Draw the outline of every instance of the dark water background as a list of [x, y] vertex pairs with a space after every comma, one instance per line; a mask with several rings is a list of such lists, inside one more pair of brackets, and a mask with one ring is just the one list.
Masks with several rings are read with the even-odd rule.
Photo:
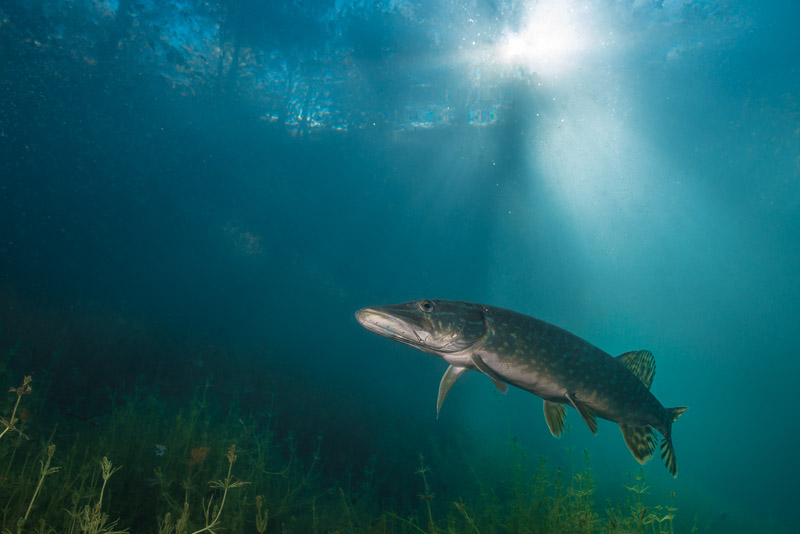
[[[427, 297], [477, 301], [514, 309], [561, 325], [613, 354], [644, 347], [654, 352], [658, 366], [653, 391], [665, 406], [690, 406], [673, 430], [680, 475], [673, 481], [657, 458], [644, 467], [655, 492], [675, 491], [684, 517], [727, 518], [729, 531], [759, 522], [778, 532], [793, 523], [798, 465], [796, 412], [800, 185], [800, 120], [797, 9], [792, 2], [602, 2], [570, 4], [569, 16], [586, 42], [562, 63], [537, 69], [536, 59], [503, 64], [498, 51], [508, 34], [524, 30], [529, 4], [513, 2], [150, 2], [1, 1], [0, 10], [0, 325], [4, 350], [19, 342], [26, 357], [19, 370], [57, 377], [48, 394], [60, 412], [100, 417], [111, 393], [147, 384], [179, 399], [212, 378], [211, 394], [259, 406], [274, 400], [283, 432], [293, 431], [307, 450], [324, 431], [326, 475], [339, 478], [374, 457], [385, 486], [402, 485], [423, 452], [454, 493], [467, 474], [456, 470], [466, 456], [487, 474], [507, 456], [509, 438], [538, 454], [567, 464], [566, 442], [549, 436], [538, 399], [518, 390], [502, 397], [478, 374], [459, 380], [435, 422], [435, 397], [445, 363], [367, 333], [352, 318], [357, 308]], [[616, 496], [637, 467], [614, 424], [602, 422], [594, 437], [570, 410], [571, 445], [591, 452], [601, 495]]]

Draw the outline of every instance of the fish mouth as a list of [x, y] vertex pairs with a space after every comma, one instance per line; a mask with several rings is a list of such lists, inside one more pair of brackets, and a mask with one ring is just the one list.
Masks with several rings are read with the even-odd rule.
[[358, 310], [355, 314], [356, 319], [364, 328], [384, 337], [423, 349], [428, 348], [426, 341], [430, 336], [423, 326], [412, 318], [399, 315], [396, 309], [391, 310], [381, 307], [368, 307]]

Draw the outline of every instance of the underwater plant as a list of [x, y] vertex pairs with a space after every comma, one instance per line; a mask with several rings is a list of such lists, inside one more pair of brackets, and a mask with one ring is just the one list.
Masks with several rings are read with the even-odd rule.
[[[426, 458], [418, 454], [415, 468], [409, 465], [408, 480], [398, 484], [393, 494], [378, 499], [377, 479], [382, 476], [376, 453], [365, 459], [362, 475], [356, 479], [323, 475], [324, 457], [322, 433], [318, 434], [304, 456], [292, 431], [279, 439], [271, 404], [266, 410], [243, 413], [237, 404], [225, 409], [209, 395], [210, 381], [197, 388], [187, 406], [168, 402], [152, 391], [140, 387], [128, 394], [113, 397], [113, 409], [95, 425], [80, 419], [53, 419], [49, 431], [37, 420], [36, 432], [48, 432], [44, 448], [23, 436], [20, 416], [23, 397], [32, 392], [30, 376], [10, 392], [15, 396], [9, 404], [0, 439], [0, 524], [3, 534], [52, 533], [123, 534], [129, 532], [152, 532], [160, 534], [219, 534], [223, 532], [342, 533], [486, 534], [497, 533], [544, 534], [675, 534], [677, 506], [673, 502], [649, 504], [643, 470], [627, 485], [628, 499], [622, 503], [607, 503], [603, 520], [595, 506], [595, 484], [589, 453], [584, 451], [582, 468], [563, 470], [542, 456], [533, 467], [516, 439], [511, 439], [508, 460], [501, 455], [496, 468], [508, 471], [505, 484], [483, 480], [476, 470], [473, 484], [446, 486], [438, 473], [444, 463], [441, 457]], [[112, 454], [120, 465], [111, 464]]]
[[57, 467], [50, 467], [51, 461], [55, 451], [55, 445], [50, 444], [47, 448], [46, 453], [46, 461], [40, 459], [40, 477], [32, 496], [29, 504], [24, 516], [17, 521], [17, 532], [22, 532], [26, 522], [27, 522], [35, 502], [40, 492], [43, 482], [46, 477], [55, 473], [61, 468]]
[[226, 477], [222, 480], [217, 480], [209, 482], [210, 487], [222, 490], [222, 496], [219, 504], [214, 507], [212, 512], [213, 495], [209, 498], [207, 503], [203, 502], [203, 510], [205, 521], [205, 526], [193, 532], [192, 534], [199, 534], [206, 531], [215, 534], [214, 528], [218, 526], [229, 490], [242, 487], [250, 483], [249, 482], [235, 481], [231, 473], [233, 466], [237, 459], [235, 445], [231, 445], [228, 450], [226, 455], [228, 462], [228, 469]]
[[117, 530], [116, 527], [120, 520], [110, 521], [108, 515], [103, 510], [103, 498], [108, 481], [112, 475], [120, 469], [120, 467], [113, 468], [112, 463], [104, 456], [100, 462], [101, 470], [102, 484], [97, 502], [93, 505], [86, 504], [81, 510], [68, 512], [73, 520], [69, 533], [76, 532], [91, 534], [124, 534], [128, 532], [128, 529]]
[[32, 376], [29, 375], [25, 376], [21, 385], [16, 388], [12, 386], [8, 392], [16, 394], [16, 400], [10, 417], [7, 419], [0, 417], [0, 423], [5, 427], [0, 434], [0, 438], [10, 431], [14, 431], [27, 438], [15, 425], [18, 421], [17, 414], [22, 397], [31, 393], [32, 389], [30, 385], [32, 381]]

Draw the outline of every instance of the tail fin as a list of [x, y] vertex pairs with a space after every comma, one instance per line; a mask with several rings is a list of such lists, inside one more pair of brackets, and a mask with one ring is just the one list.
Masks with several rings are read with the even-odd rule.
[[674, 478], [677, 476], [677, 464], [673, 445], [671, 439], [671, 429], [672, 423], [676, 421], [683, 412], [687, 410], [687, 407], [676, 407], [667, 409], [667, 432], [664, 437], [661, 444], [661, 456], [664, 460], [667, 468]]

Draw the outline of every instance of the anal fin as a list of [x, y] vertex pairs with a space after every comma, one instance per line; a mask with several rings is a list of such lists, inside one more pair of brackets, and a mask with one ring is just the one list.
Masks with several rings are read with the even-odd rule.
[[450, 365], [447, 369], [440, 382], [437, 404], [437, 421], [438, 419], [441, 407], [451, 387], [466, 369], [466, 367], [457, 367]]
[[561, 403], [544, 400], [544, 413], [546, 421], [551, 433], [555, 437], [560, 437], [563, 431], [566, 414], [566, 406]]
[[595, 413], [593, 409], [579, 400], [573, 392], [567, 392], [566, 397], [570, 403], [578, 412], [593, 434], [597, 434], [598, 428]]
[[643, 426], [636, 426], [619, 423], [625, 441], [634, 457], [640, 464], [644, 464], [647, 460], [651, 458], [655, 449], [657, 438], [655, 434], [655, 430], [649, 425]]
[[472, 354], [471, 358], [478, 370], [492, 379], [497, 389], [504, 394], [508, 392], [508, 386], [501, 377], [484, 362], [478, 354]]

